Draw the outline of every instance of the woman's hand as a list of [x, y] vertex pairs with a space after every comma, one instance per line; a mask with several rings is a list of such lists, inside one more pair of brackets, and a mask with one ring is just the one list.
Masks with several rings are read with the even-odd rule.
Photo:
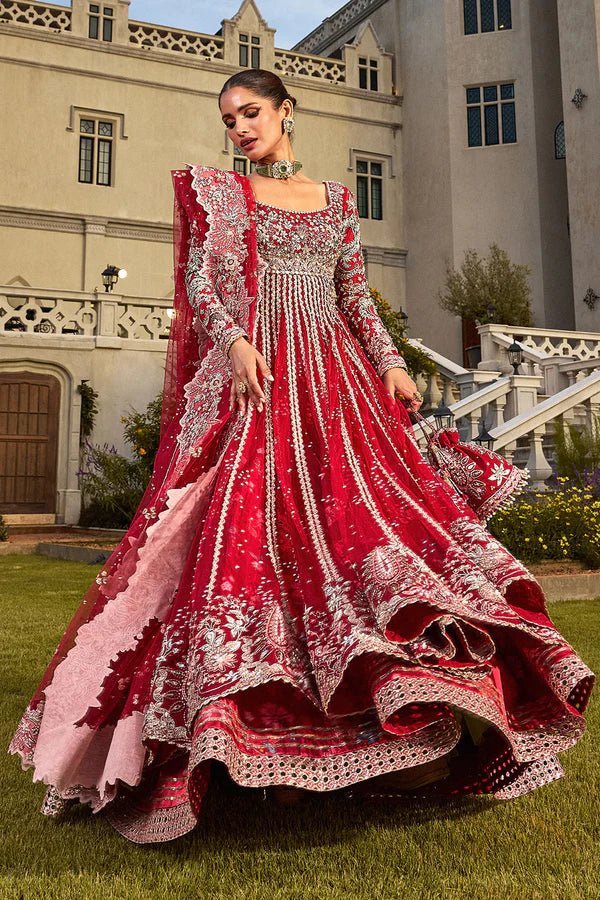
[[[257, 367], [264, 377], [271, 381], [274, 379], [263, 355], [250, 343], [242, 336], [234, 341], [230, 348], [228, 355], [232, 364], [232, 379], [229, 402], [229, 410], [233, 409], [237, 403], [239, 411], [246, 415], [248, 404], [251, 401], [260, 413], [266, 398], [257, 377]], [[238, 387], [243, 381], [247, 386], [247, 391], [239, 392]]]
[[395, 367], [387, 370], [382, 377], [383, 383], [393, 399], [396, 399], [396, 394], [400, 395], [400, 399], [411, 400], [410, 404], [406, 404], [408, 409], [416, 412], [422, 404], [423, 400], [417, 398], [420, 397], [415, 382], [411, 379], [406, 370], [400, 367]]

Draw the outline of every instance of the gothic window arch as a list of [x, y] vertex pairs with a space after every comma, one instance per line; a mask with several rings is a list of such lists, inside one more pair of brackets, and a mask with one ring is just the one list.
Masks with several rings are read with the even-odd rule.
[[554, 137], [555, 159], [566, 159], [566, 146], [565, 133], [564, 120], [559, 122], [555, 129]]

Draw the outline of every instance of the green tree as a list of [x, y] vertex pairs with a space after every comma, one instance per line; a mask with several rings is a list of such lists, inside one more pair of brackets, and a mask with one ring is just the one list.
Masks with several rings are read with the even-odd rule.
[[488, 257], [482, 257], [473, 249], [466, 250], [464, 261], [459, 269], [455, 269], [448, 263], [446, 267], [446, 278], [444, 289], [439, 292], [438, 298], [442, 308], [463, 318], [482, 324], [493, 322], [516, 326], [529, 326], [533, 324], [531, 308], [531, 290], [528, 280], [531, 271], [528, 266], [512, 263], [507, 253], [494, 243], [490, 246]]

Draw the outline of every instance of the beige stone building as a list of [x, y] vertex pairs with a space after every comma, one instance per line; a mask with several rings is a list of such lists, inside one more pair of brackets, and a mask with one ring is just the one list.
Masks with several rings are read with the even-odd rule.
[[531, 266], [535, 326], [600, 332], [600, 243], [600, 4], [590, 0], [351, 0], [296, 45], [297, 50], [336, 57], [369, 22], [385, 50], [392, 54], [394, 90], [402, 99], [402, 173], [404, 218], [403, 241], [407, 249], [406, 306], [413, 334], [457, 361], [461, 359], [458, 324], [437, 311], [435, 298], [444, 279], [445, 259], [458, 266], [467, 247], [485, 252], [493, 241], [507, 250], [513, 260]]
[[[266, 23], [252, 0], [246, 0], [215, 36], [189, 32], [128, 20], [128, 0], [101, 3], [73, 0], [72, 7], [2, 0], [0, 7], [0, 63], [4, 127], [0, 163], [3, 175], [0, 199], [0, 512], [77, 521], [80, 499], [77, 472], [79, 465], [80, 383], [85, 380], [102, 395], [93, 440], [122, 446], [120, 416], [133, 406], [141, 410], [161, 387], [172, 285], [171, 217], [173, 204], [170, 171], [191, 161], [245, 172], [246, 158], [235, 159], [218, 111], [217, 96], [226, 78], [245, 64], [279, 71], [298, 100], [295, 151], [312, 178], [341, 180], [356, 190], [356, 170], [368, 167], [361, 181], [362, 202], [368, 204], [363, 231], [371, 281], [396, 305], [404, 301], [404, 251], [400, 151], [401, 103], [392, 89], [392, 57], [380, 48], [369, 25], [333, 60], [275, 48], [275, 30]], [[109, 264], [128, 271], [111, 293], [104, 292], [101, 274]], [[361, 88], [363, 54], [376, 62], [376, 91]]]
[[[530, 264], [537, 326], [600, 331], [599, 188], [597, 147], [600, 135], [597, 1], [578, 0], [575, 8], [557, 0], [352, 0], [289, 51], [276, 48], [276, 32], [250, 0], [213, 35], [129, 20], [127, 0], [102, 3], [74, 0], [70, 6], [0, 0], [0, 60], [3, 136], [0, 146], [0, 512], [75, 523], [79, 512], [80, 383], [87, 382], [102, 395], [93, 440], [122, 446], [120, 416], [132, 407], [141, 409], [160, 390], [172, 292], [170, 170], [192, 161], [245, 172], [247, 161], [234, 155], [218, 114], [217, 95], [224, 80], [242, 66], [260, 66], [280, 73], [298, 100], [295, 151], [311, 178], [342, 180], [357, 194], [370, 284], [408, 312], [412, 335], [451, 358], [462, 362], [461, 322], [441, 312], [435, 298], [443, 279], [446, 258], [458, 264], [467, 246], [484, 250], [496, 240], [518, 261]], [[102, 273], [108, 264], [128, 271], [109, 294], [103, 290]]]

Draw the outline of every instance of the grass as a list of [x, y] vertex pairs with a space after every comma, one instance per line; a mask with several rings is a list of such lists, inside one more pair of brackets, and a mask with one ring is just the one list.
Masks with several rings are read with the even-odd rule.
[[[510, 803], [481, 798], [436, 807], [403, 803], [357, 803], [328, 794], [312, 797], [303, 805], [286, 809], [272, 806], [259, 792], [224, 787], [209, 794], [201, 821], [193, 832], [171, 843], [141, 846], [128, 842], [86, 807], [74, 807], [63, 822], [52, 821], [38, 813], [46, 788], [21, 771], [18, 759], [5, 753], [12, 734], [71, 615], [96, 572], [92, 566], [37, 557], [9, 556], [0, 559], [2, 707], [2, 747], [1, 781], [3, 850], [0, 860], [0, 900], [110, 900], [189, 900], [195, 898], [302, 900], [309, 898], [432, 898], [484, 898], [488, 900], [559, 900], [600, 897], [598, 860], [600, 775], [598, 697], [594, 697], [587, 715], [590, 729], [581, 743], [562, 756], [567, 778]], [[552, 606], [554, 621], [593, 670], [600, 671], [599, 601], [575, 601]]]

